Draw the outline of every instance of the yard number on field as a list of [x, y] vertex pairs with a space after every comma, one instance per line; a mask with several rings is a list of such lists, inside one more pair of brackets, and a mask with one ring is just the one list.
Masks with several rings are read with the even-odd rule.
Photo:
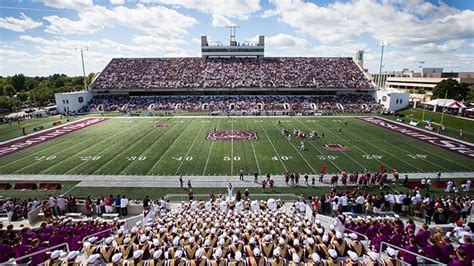
[[142, 161], [146, 160], [147, 157], [145, 156], [129, 156], [131, 157], [126, 157], [128, 161]]
[[407, 154], [408, 157], [415, 159], [426, 159], [427, 157], [427, 155], [423, 154]]
[[277, 157], [279, 156], [273, 156], [272, 159], [273, 160], [277, 161], [281, 159], [281, 160], [286, 161], [292, 158], [292, 156], [283, 156]]
[[188, 156], [184, 157], [185, 156], [181, 156], [179, 157], [172, 157], [172, 159], [179, 161], [186, 160], [184, 161], [189, 161], [193, 160], [193, 157], [192, 156]]
[[84, 156], [80, 157], [82, 161], [96, 161], [100, 159], [102, 157], [100, 156], [97, 155], [93, 156]]
[[[233, 159], [235, 161], [239, 161], [242, 159], [238, 156], [234, 156]], [[231, 161], [231, 157], [223, 157], [224, 161]]]
[[364, 154], [363, 157], [364, 158], [368, 160], [379, 160], [383, 158], [383, 156], [381, 155], [374, 155]]
[[56, 156], [54, 155], [50, 155], [52, 156], [43, 156], [35, 157], [35, 160], [39, 161], [46, 160], [47, 160], [47, 161], [56, 159]]
[[319, 160], [334, 160], [339, 156], [330, 155], [324, 156], [326, 155], [319, 155], [317, 156]]

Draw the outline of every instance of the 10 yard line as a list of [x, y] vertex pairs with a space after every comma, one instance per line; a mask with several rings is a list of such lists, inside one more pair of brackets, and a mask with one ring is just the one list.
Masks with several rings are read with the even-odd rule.
[[[211, 141], [211, 145], [207, 158], [204, 170], [203, 171], [203, 175], [202, 173], [203, 177], [205, 174], [206, 169], [207, 171], [208, 162], [209, 164], [210, 155], [211, 155], [214, 142], [215, 141]], [[217, 131], [219, 126], [219, 124], [221, 120], [221, 118], [219, 118], [217, 125], [215, 129], [215, 131]]]

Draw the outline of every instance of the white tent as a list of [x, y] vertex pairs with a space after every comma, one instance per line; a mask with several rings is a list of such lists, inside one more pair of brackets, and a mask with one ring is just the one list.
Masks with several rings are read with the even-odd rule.
[[450, 108], [465, 108], [466, 106], [460, 102], [452, 99], [434, 99], [436, 100], [432, 100], [426, 103], [427, 105], [443, 107]]

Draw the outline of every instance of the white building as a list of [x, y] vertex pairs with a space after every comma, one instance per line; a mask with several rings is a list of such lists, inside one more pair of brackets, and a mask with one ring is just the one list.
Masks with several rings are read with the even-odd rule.
[[77, 91], [79, 92], [57, 93], [55, 95], [55, 99], [58, 112], [63, 114], [67, 112], [78, 112], [82, 107], [86, 106], [93, 96], [91, 92], [87, 91]]
[[376, 94], [376, 100], [379, 104], [383, 105], [384, 111], [397, 111], [402, 109], [408, 107], [409, 102], [410, 98], [410, 94], [408, 93], [400, 92], [392, 90], [379, 90]]

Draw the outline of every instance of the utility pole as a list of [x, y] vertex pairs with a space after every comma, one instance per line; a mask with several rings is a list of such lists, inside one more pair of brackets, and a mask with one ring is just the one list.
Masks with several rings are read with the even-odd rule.
[[384, 47], [389, 45], [389, 43], [384, 41], [382, 41], [376, 45], [381, 47], [381, 54], [380, 61], [379, 72], [378, 85], [377, 83], [379, 90], [382, 86], [382, 75], [383, 59]]
[[[86, 77], [85, 66], [83, 53], [83, 49], [82, 45], [79, 49], [80, 51], [82, 63], [83, 76], [84, 90], [87, 91], [87, 84]], [[85, 50], [87, 51], [88, 49], [86, 46]], [[75, 49], [78, 50], [78, 48]]]

